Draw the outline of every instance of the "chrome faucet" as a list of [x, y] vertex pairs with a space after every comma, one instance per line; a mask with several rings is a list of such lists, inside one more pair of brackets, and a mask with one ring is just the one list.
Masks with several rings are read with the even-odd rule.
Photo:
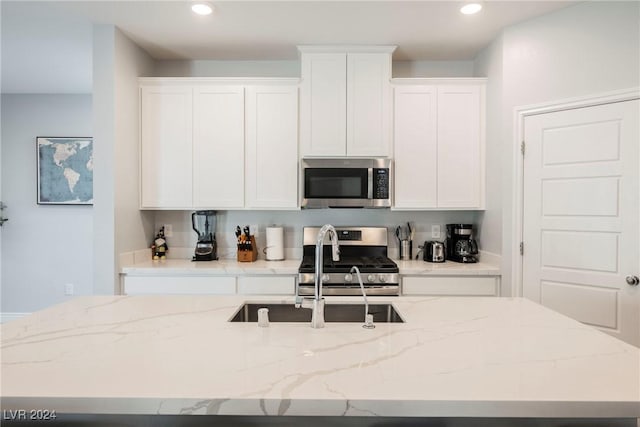
[[322, 295], [323, 263], [323, 249], [325, 236], [328, 231], [332, 246], [332, 257], [333, 261], [339, 261], [339, 256], [340, 252], [337, 232], [331, 224], [325, 224], [318, 233], [315, 252], [315, 293], [314, 298], [301, 298], [296, 294], [295, 308], [308, 308], [312, 310], [311, 328], [324, 328], [324, 299]]

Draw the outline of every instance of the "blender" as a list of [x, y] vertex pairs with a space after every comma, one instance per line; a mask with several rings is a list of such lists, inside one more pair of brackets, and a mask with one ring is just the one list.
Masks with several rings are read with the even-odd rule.
[[198, 238], [193, 259], [193, 261], [206, 261], [217, 260], [217, 256], [216, 253], [217, 249], [215, 237], [216, 219], [216, 212], [211, 210], [201, 210], [192, 213], [192, 228], [197, 233]]

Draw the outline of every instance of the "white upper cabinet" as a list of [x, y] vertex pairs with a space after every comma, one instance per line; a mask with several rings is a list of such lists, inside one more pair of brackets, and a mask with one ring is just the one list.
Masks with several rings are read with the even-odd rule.
[[246, 89], [246, 116], [247, 122], [245, 176], [246, 180], [246, 208], [297, 208], [298, 204], [298, 120], [298, 88], [291, 86], [253, 86]]
[[483, 196], [484, 184], [484, 128], [481, 124], [481, 118], [484, 114], [483, 97], [480, 92], [485, 88], [475, 85], [446, 85], [438, 87], [437, 133], [438, 145], [437, 165], [438, 177], [437, 181], [438, 189], [438, 207], [457, 208], [482, 208], [484, 204]]
[[140, 162], [141, 172], [140, 176], [141, 208], [184, 208], [192, 206], [192, 91], [190, 87], [167, 85], [163, 86], [142, 87], [140, 95], [141, 99], [140, 127], [141, 131]]
[[391, 93], [390, 81], [391, 75], [391, 56], [395, 46], [374, 46], [368, 47], [300, 46], [302, 76], [300, 100], [300, 153], [302, 157], [343, 156], [389, 156], [390, 151]]
[[485, 142], [484, 138], [485, 96], [485, 79], [394, 79], [394, 160], [395, 166], [394, 209], [483, 209], [485, 193]]
[[296, 209], [298, 205], [298, 80], [292, 79], [141, 78], [141, 209], [242, 209], [249, 208]]
[[300, 127], [301, 151], [303, 155], [327, 156], [346, 155], [346, 57], [346, 53], [314, 53], [316, 54], [302, 54], [301, 68], [302, 78], [301, 86]]
[[193, 170], [194, 208], [242, 208], [244, 204], [244, 86], [211, 85], [213, 86], [195, 86], [194, 91], [194, 101]]
[[391, 70], [391, 53], [350, 53], [347, 57], [347, 133], [346, 156], [388, 156], [390, 144], [391, 102], [391, 90], [390, 86]]
[[438, 204], [437, 195], [437, 113], [437, 89], [433, 86], [410, 85], [396, 87], [394, 91], [394, 107], [395, 111], [394, 122], [394, 189], [395, 207], [415, 209], [426, 208], [437, 208]]

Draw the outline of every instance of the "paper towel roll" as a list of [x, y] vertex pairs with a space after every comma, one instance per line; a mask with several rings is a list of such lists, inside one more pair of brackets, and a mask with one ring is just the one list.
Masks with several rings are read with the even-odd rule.
[[279, 261], [284, 260], [284, 235], [282, 227], [277, 227], [273, 226], [266, 228], [266, 243], [267, 245], [265, 249], [266, 260], [271, 261]]

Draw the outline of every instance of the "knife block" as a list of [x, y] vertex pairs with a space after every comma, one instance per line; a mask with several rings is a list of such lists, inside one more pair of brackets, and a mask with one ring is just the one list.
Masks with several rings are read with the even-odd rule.
[[255, 238], [252, 234], [250, 237], [251, 246], [251, 250], [243, 250], [237, 249], [237, 262], [253, 262], [257, 260], [258, 253]]

